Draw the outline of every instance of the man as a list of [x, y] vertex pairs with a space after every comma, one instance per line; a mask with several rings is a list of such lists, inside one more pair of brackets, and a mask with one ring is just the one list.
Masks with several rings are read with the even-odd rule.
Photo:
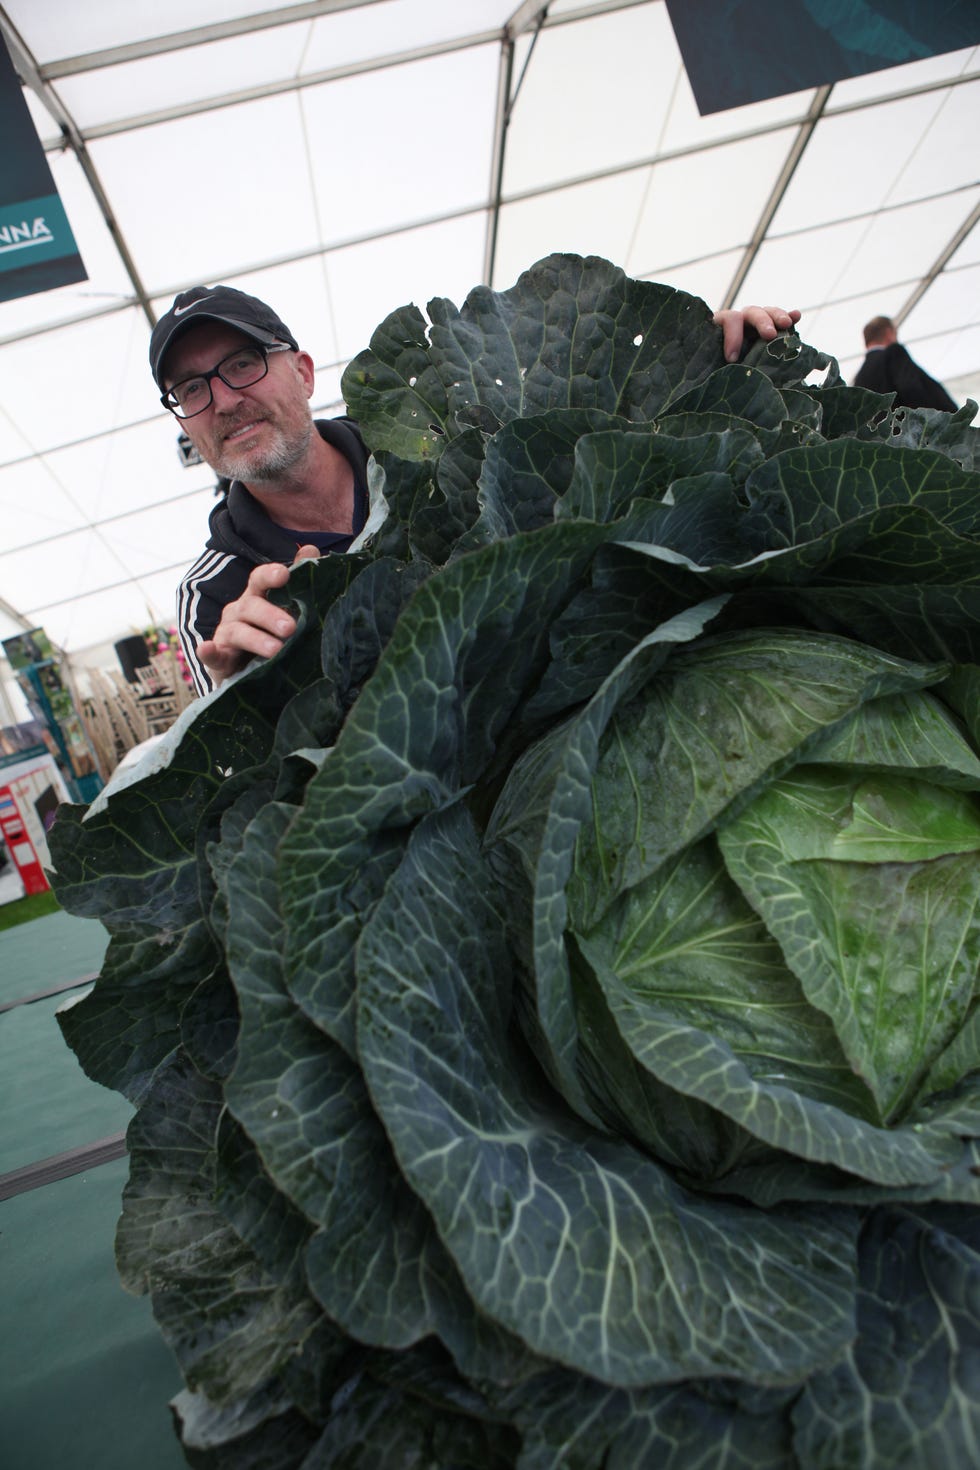
[[895, 393], [895, 407], [942, 409], [953, 413], [958, 406], [940, 383], [928, 375], [911, 357], [905, 348], [899, 343], [894, 322], [886, 316], [875, 316], [864, 328], [864, 340], [867, 351], [865, 361], [854, 377], [854, 384], [881, 393]]
[[183, 291], [152, 331], [150, 365], [163, 397], [204, 460], [230, 483], [226, 497], [212, 510], [207, 548], [182, 579], [178, 592], [178, 628], [197, 691], [205, 694], [256, 655], [271, 656], [295, 629], [294, 618], [267, 601], [268, 591], [287, 582], [287, 567], [299, 558], [348, 549], [367, 520], [366, 450], [355, 426], [346, 418], [313, 422], [309, 405], [314, 385], [314, 363], [270, 306], [234, 288], [219, 286]]
[[[152, 331], [149, 360], [165, 406], [177, 416], [190, 440], [217, 475], [230, 481], [227, 497], [212, 510], [207, 548], [185, 575], [178, 592], [178, 629], [197, 691], [204, 695], [256, 656], [271, 657], [295, 629], [295, 619], [268, 601], [268, 592], [287, 583], [289, 565], [299, 559], [350, 550], [367, 519], [366, 450], [355, 425], [346, 418], [313, 421], [309, 404], [314, 386], [314, 363], [275, 312], [263, 302], [230, 286], [194, 287], [180, 294]], [[768, 341], [800, 319], [800, 311], [751, 307], [717, 312], [727, 362], [738, 360], [747, 327]]]

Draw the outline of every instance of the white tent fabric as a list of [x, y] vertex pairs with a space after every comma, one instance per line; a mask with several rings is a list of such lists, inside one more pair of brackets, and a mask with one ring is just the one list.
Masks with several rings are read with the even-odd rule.
[[980, 188], [975, 140], [980, 112], [980, 47], [705, 117], [699, 116], [662, 0], [316, 0], [243, 14], [239, 0], [95, 0], [7, 0], [0, 21], [90, 277], [86, 282], [0, 305], [0, 635], [35, 622], [65, 651], [81, 650], [173, 618], [173, 586], [203, 544], [215, 480], [209, 468], [180, 462], [175, 421], [161, 410], [146, 362], [150, 326], [180, 288], [225, 280], [270, 300], [318, 363], [316, 409], [339, 412], [341, 370], [392, 308], [445, 295], [458, 303], [481, 280], [504, 289], [533, 261], [557, 249], [605, 255], [635, 276], [661, 280], [703, 296], [713, 306], [771, 301], [804, 309], [803, 336], [838, 357], [846, 377], [861, 362], [861, 324], [877, 312], [893, 315], [912, 354], [960, 400], [980, 394]]

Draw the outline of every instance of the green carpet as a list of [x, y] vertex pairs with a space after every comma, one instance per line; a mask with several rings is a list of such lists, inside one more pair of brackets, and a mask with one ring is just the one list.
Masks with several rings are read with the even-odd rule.
[[4, 1304], [4, 1331], [0, 1338], [0, 1411], [4, 1470], [177, 1470], [186, 1464], [172, 1427], [168, 1402], [182, 1387], [178, 1369], [153, 1320], [148, 1301], [127, 1296], [119, 1282], [111, 1250], [128, 1164], [124, 1158], [0, 1203], [0, 1224], [4, 1245], [0, 1261], [0, 1289]]
[[[147, 1300], [130, 1297], [120, 1286], [113, 1257], [113, 1238], [129, 1164], [120, 1159], [0, 1201], [0, 1290], [5, 1328], [0, 1337], [0, 1460], [4, 1470], [174, 1470], [186, 1465], [171, 1424], [168, 1402], [182, 1387], [177, 1367], [153, 1320]], [[88, 1080], [63, 1040], [54, 1017], [56, 1007], [82, 991], [72, 990], [0, 1012], [0, 1174], [122, 1131], [132, 1111], [126, 1100]], [[98, 971], [107, 937], [100, 924], [58, 913], [0, 932], [0, 1006]]]
[[46, 892], [0, 903], [0, 930], [24, 923], [50, 913], [58, 911], [59, 906], [52, 892]]
[[1, 1174], [125, 1130], [134, 1110], [120, 1094], [89, 1081], [63, 1039], [55, 1017], [56, 1008], [77, 992], [67, 993], [0, 1013], [0, 1167]]
[[107, 933], [99, 921], [75, 918], [61, 910], [33, 921], [0, 931], [0, 1003], [12, 1001], [57, 984], [99, 971], [108, 941]]

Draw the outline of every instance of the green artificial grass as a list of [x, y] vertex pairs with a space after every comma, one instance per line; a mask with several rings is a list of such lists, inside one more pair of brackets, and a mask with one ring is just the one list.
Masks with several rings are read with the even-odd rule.
[[0, 905], [0, 931], [61, 910], [53, 892], [49, 891], [29, 896]]

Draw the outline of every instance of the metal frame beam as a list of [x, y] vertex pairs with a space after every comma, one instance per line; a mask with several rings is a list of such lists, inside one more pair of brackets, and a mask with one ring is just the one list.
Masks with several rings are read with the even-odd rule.
[[754, 231], [724, 298], [723, 307], [729, 308], [733, 306], [753, 265], [775, 215], [817, 124], [824, 112], [832, 90], [831, 86], [824, 86], [816, 90], [804, 121], [799, 126], [780, 173], [761, 212]]
[[45, 65], [41, 70], [44, 80], [52, 81], [94, 70], [170, 53], [215, 41], [230, 39], [257, 31], [314, 20], [326, 15], [376, 4], [382, 0], [308, 0], [310, 2], [246, 15], [180, 32], [176, 32], [58, 60]]
[[979, 201], [955, 233], [918, 284], [895, 317], [896, 326], [905, 320], [949, 262], [962, 243], [980, 221], [980, 203]]

